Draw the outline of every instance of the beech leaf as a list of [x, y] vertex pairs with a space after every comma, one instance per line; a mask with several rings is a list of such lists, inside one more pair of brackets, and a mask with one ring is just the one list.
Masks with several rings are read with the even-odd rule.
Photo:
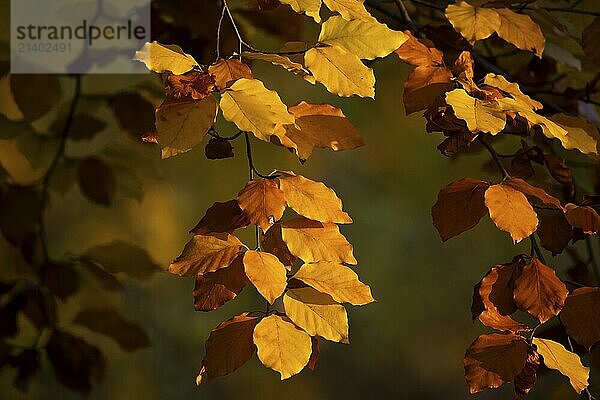
[[245, 253], [243, 258], [244, 270], [248, 278], [257, 289], [262, 296], [272, 305], [276, 299], [282, 295], [286, 287], [287, 278], [285, 266], [278, 260], [276, 256], [269, 253], [249, 250]]
[[588, 387], [589, 372], [589, 368], [582, 365], [580, 358], [576, 354], [569, 351], [561, 344], [548, 339], [533, 338], [533, 343], [537, 348], [537, 350], [542, 357], [544, 363], [548, 368], [557, 370], [570, 379], [570, 383], [578, 394]]

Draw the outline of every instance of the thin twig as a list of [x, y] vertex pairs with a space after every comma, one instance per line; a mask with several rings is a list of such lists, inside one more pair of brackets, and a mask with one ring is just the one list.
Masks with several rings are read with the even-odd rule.
[[222, 25], [226, 10], [226, 7], [223, 5], [218, 23], [216, 38], [216, 59], [218, 60], [220, 57], [220, 41]]
[[44, 175], [41, 186], [39, 226], [39, 235], [43, 256], [46, 261], [52, 261], [49, 255], [47, 231], [44, 215], [48, 207], [49, 197], [49, 189], [53, 174], [58, 166], [65, 152], [67, 139], [73, 122], [76, 110], [81, 94], [81, 75], [74, 75], [75, 86], [72, 100], [69, 108], [64, 126], [60, 134], [60, 139], [58, 148]]
[[531, 234], [529, 237], [531, 242], [532, 252], [536, 254], [540, 261], [544, 264], [546, 264], [546, 262], [542, 252], [535, 238], [535, 234]]
[[413, 31], [415, 31], [415, 32], [419, 30], [418, 28], [410, 16], [410, 15], [407, 10], [405, 4], [404, 6], [403, 0], [394, 0], [394, 1], [400, 12]]
[[485, 139], [480, 134], [478, 137], [479, 142], [486, 148], [492, 157], [498, 168], [502, 174], [503, 178], [503, 180], [510, 178], [510, 175], [500, 160], [498, 155], [491, 145], [485, 141]]

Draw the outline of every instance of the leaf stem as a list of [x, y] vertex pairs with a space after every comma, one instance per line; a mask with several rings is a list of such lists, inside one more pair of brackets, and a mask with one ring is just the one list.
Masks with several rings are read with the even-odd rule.
[[495, 150], [480, 134], [478, 137], [479, 142], [485, 147], [492, 157], [495, 163], [502, 174], [503, 178], [503, 180], [510, 178], [510, 174], [508, 172], [505, 168], [500, 159], [497, 152]]
[[532, 255], [535, 254], [540, 260], [543, 264], [546, 264], [546, 262], [542, 252], [535, 238], [535, 234], [531, 234], [529, 237], [531, 242]]

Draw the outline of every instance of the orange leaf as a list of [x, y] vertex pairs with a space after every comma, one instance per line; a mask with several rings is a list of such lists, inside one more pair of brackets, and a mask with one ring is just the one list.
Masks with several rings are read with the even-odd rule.
[[196, 235], [186, 244], [182, 253], [168, 268], [168, 272], [181, 276], [192, 276], [209, 272], [213, 272], [219, 269], [229, 266], [242, 251], [244, 246], [236, 236], [225, 233], [224, 234], [202, 235]]
[[243, 78], [252, 79], [252, 74], [250, 69], [247, 65], [236, 59], [219, 59], [208, 68], [209, 73], [214, 76], [218, 90], [223, 90], [236, 80]]
[[600, 228], [600, 217], [594, 209], [588, 206], [577, 206], [570, 203], [565, 206], [567, 210], [565, 215], [567, 220], [573, 227], [582, 229], [585, 234], [596, 234]]
[[256, 179], [251, 181], [239, 192], [237, 200], [241, 209], [246, 213], [253, 224], [257, 225], [265, 232], [277, 221], [282, 218], [286, 206], [284, 193], [279, 188], [276, 181], [272, 179]]
[[523, 194], [510, 186], [499, 184], [488, 187], [485, 193], [485, 204], [489, 211], [491, 218], [499, 229], [509, 233], [516, 244], [536, 231], [538, 223], [537, 215]]

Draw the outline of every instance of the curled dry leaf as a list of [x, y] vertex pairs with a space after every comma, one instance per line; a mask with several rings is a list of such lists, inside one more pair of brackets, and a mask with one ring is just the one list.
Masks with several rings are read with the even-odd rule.
[[337, 225], [329, 223], [323, 223], [300, 217], [282, 223], [281, 226], [283, 239], [291, 253], [304, 261], [308, 263], [312, 262], [327, 261], [346, 263], [355, 265], [358, 261], [354, 258], [353, 251], [353, 247], [340, 232]]
[[254, 330], [253, 340], [257, 348], [258, 356], [261, 362], [267, 367], [279, 372], [282, 380], [290, 377], [300, 372], [307, 364], [310, 358], [312, 351], [311, 339], [309, 335], [298, 328], [292, 323], [278, 315], [271, 315], [264, 318], [259, 322]]
[[537, 348], [537, 350], [542, 357], [544, 364], [549, 368], [557, 370], [569, 378], [571, 384], [577, 393], [581, 393], [588, 386], [589, 372], [589, 368], [582, 365], [580, 358], [576, 354], [571, 352], [564, 348], [561, 344], [548, 339], [533, 338], [533, 343]]
[[263, 297], [272, 305], [276, 299], [282, 295], [286, 287], [287, 278], [285, 266], [279, 261], [275, 255], [269, 253], [249, 250], [244, 254], [243, 261], [245, 274]]
[[578, 206], [570, 203], [566, 205], [566, 210], [565, 217], [571, 226], [581, 229], [584, 233], [589, 235], [597, 233], [600, 228], [600, 217], [596, 211], [592, 207], [586, 206]]
[[537, 373], [540, 363], [539, 355], [533, 346], [528, 346], [528, 351], [527, 360], [524, 369], [514, 378], [515, 393], [518, 400], [522, 400], [536, 384], [537, 378]]
[[244, 270], [242, 261], [243, 257], [239, 256], [227, 267], [222, 268], [215, 271], [196, 276], [195, 285], [192, 294], [194, 298], [194, 307], [196, 311], [211, 311], [234, 299], [249, 282]]
[[524, 194], [509, 186], [502, 184], [489, 186], [485, 193], [485, 204], [489, 211], [491, 218], [497, 227], [501, 230], [509, 233], [515, 243], [517, 243], [534, 233], [537, 228], [538, 222], [537, 216]]
[[336, 301], [342, 303], [346, 302], [355, 305], [364, 305], [375, 301], [372, 296], [370, 287], [361, 282], [357, 274], [351, 269], [341, 264], [330, 262], [317, 262], [302, 265], [293, 277], [311, 286], [320, 292], [328, 294]]
[[167, 97], [178, 98], [190, 98], [196, 100], [200, 100], [209, 96], [215, 87], [215, 80], [213, 76], [208, 73], [201, 71], [192, 71], [182, 75], [169, 74], [166, 81], [165, 90]]
[[299, 214], [310, 219], [326, 223], [336, 223], [345, 224], [352, 223], [352, 220], [348, 214], [342, 210], [342, 202], [333, 190], [329, 188], [321, 182], [316, 182], [299, 175], [289, 175], [279, 179], [281, 189], [284, 193], [287, 204], [295, 211]]
[[242, 78], [251, 79], [253, 78], [250, 68], [239, 60], [235, 59], [219, 59], [208, 68], [209, 73], [214, 76], [216, 85], [219, 90], [223, 90], [237, 80]]
[[271, 179], [256, 179], [249, 182], [239, 193], [237, 199], [240, 207], [248, 217], [252, 224], [257, 225], [265, 232], [276, 222], [282, 218], [286, 205], [284, 192], [280, 190], [275, 180]]
[[530, 263], [524, 265], [518, 277], [516, 277], [514, 284], [514, 300], [516, 305], [520, 310], [525, 311], [538, 319], [542, 324], [553, 316], [557, 315], [563, 307], [568, 294], [568, 291], [565, 285], [556, 275], [555, 271], [551, 268], [543, 264], [537, 258], [533, 258]]
[[465, 375], [471, 394], [477, 393], [488, 388], [496, 388], [514, 380], [524, 370], [528, 357], [528, 347], [527, 343], [521, 336], [513, 334], [489, 334], [479, 336], [471, 345], [467, 350], [464, 359]]
[[592, 346], [600, 340], [600, 288], [596, 287], [582, 287], [574, 290], [567, 298], [563, 309], [560, 314], [560, 318], [566, 329], [568, 335], [589, 351], [591, 351]]
[[286, 315], [297, 325], [303, 329], [312, 336], [320, 336], [330, 341], [345, 343], [349, 343], [348, 328], [348, 320], [346, 312], [343, 306], [337, 303], [330, 295], [319, 292], [311, 287], [289, 289], [284, 295], [283, 302]]
[[478, 180], [470, 178], [464, 178], [448, 185], [439, 192], [437, 201], [432, 208], [431, 212], [434, 225], [437, 229], [443, 241], [447, 240], [474, 227], [487, 212], [485, 205], [484, 194], [489, 187], [488, 183]]
[[199, 385], [203, 380], [203, 375], [206, 375], [207, 380], [226, 375], [236, 370], [252, 357], [256, 348], [253, 341], [253, 334], [255, 327], [259, 322], [258, 318], [252, 317], [245, 313], [219, 324], [216, 328], [212, 330], [205, 344], [205, 355], [202, 363], [202, 367], [196, 381]]
[[186, 244], [182, 253], [179, 257], [172, 262], [168, 269], [170, 273], [181, 276], [193, 276], [210, 272], [229, 266], [242, 251], [244, 245], [240, 242], [238, 238], [227, 233], [219, 233], [221, 234], [203, 235], [196, 235]]

